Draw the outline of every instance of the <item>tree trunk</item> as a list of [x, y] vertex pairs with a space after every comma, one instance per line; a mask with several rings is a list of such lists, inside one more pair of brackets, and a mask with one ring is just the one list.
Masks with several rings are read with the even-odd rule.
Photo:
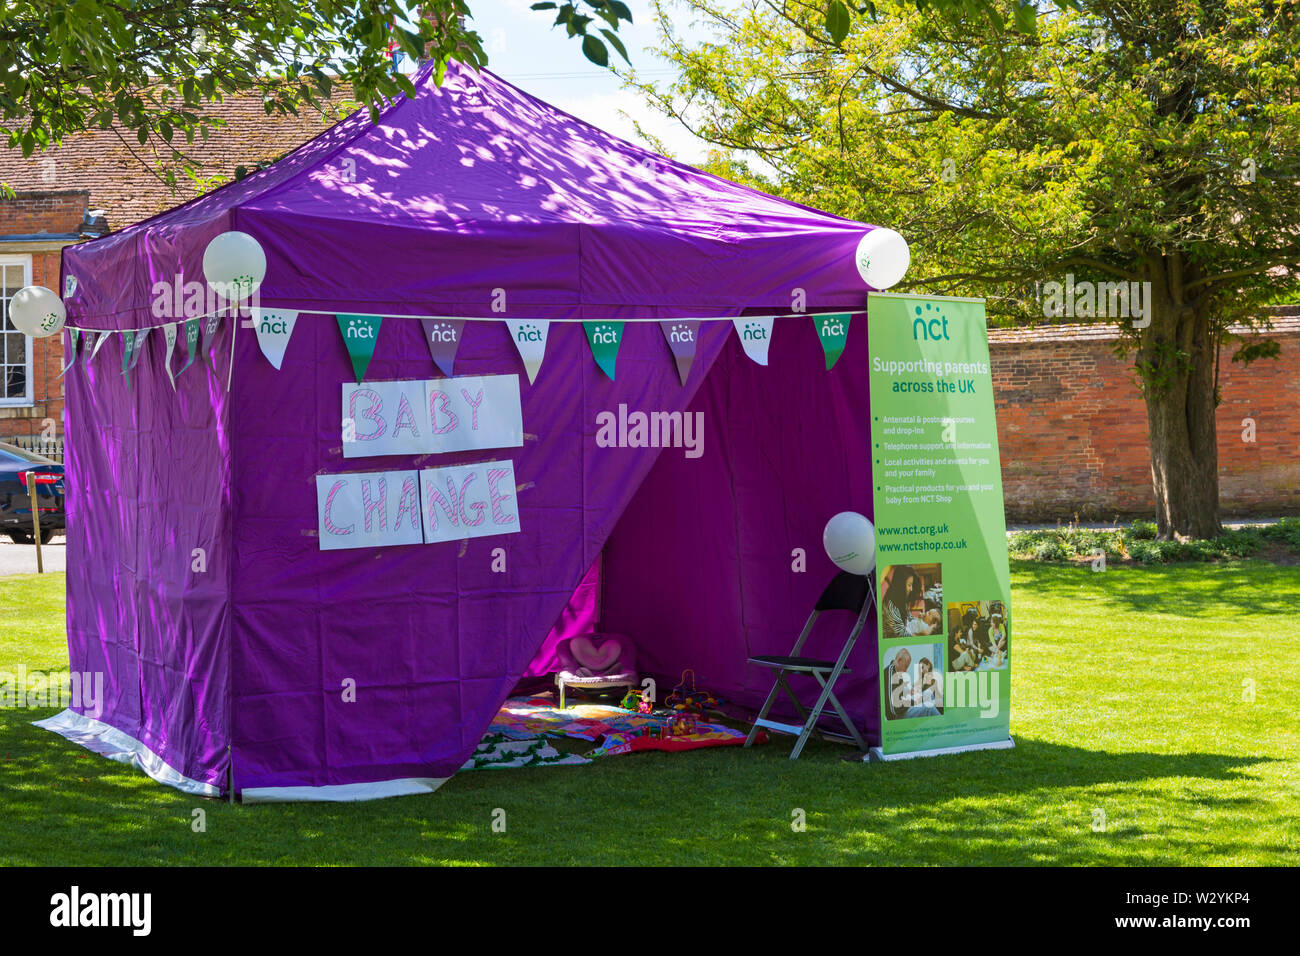
[[1207, 303], [1186, 304], [1182, 296], [1176, 263], [1171, 270], [1167, 260], [1157, 272], [1148, 301], [1151, 326], [1143, 332], [1138, 352], [1138, 365], [1148, 417], [1151, 462], [1158, 534], [1163, 539], [1211, 538], [1223, 533], [1220, 521], [1215, 388], [1216, 347]]

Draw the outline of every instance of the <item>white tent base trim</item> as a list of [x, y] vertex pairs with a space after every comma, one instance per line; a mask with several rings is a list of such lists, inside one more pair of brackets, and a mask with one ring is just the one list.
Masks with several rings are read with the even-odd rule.
[[941, 748], [894, 754], [884, 754], [880, 747], [873, 747], [869, 749], [867, 759], [872, 762], [879, 761], [894, 761], [939, 756], [952, 754], [985, 750], [992, 750], [1011, 749], [1015, 746], [1013, 738], [1008, 737], [1004, 740], [947, 748]]
[[208, 797], [221, 797], [219, 787], [189, 778], [171, 766], [139, 740], [106, 723], [69, 710], [64, 711], [44, 720], [34, 721], [33, 725], [53, 732], [91, 751], [116, 761], [137, 767], [154, 780], [190, 794]]
[[238, 792], [243, 803], [303, 802], [351, 802], [430, 793], [438, 789], [448, 778], [401, 778], [393, 780], [313, 787], [299, 786], [247, 788]]

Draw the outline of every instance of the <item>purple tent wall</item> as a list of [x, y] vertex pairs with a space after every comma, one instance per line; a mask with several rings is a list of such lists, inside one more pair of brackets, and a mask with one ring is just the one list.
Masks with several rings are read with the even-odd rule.
[[[129, 385], [121, 373], [123, 342], [115, 333], [91, 365], [82, 364], [66, 377], [68, 524], [67, 630], [72, 670], [104, 673], [105, 699], [101, 714], [76, 709], [134, 737], [187, 778], [213, 788], [224, 785], [227, 736], [227, 669], [229, 480], [224, 361], [216, 369], [199, 361], [177, 379], [176, 392], [162, 372], [163, 334], [151, 331]], [[217, 355], [229, 338], [217, 338]]]
[[[702, 332], [697, 366], [683, 388], [657, 323], [628, 324], [613, 383], [594, 364], [583, 330], [577, 323], [552, 325], [546, 360], [534, 386], [521, 376], [525, 445], [521, 448], [420, 458], [396, 456], [343, 460], [340, 445], [340, 386], [350, 371], [334, 320], [306, 315], [300, 319], [280, 373], [262, 360], [250, 335], [241, 339], [234, 392], [234, 541], [232, 664], [233, 755], [235, 788], [323, 786], [412, 777], [447, 777], [459, 768], [559, 617], [654, 460], [655, 450], [599, 449], [594, 442], [596, 412], [620, 405], [670, 410], [684, 408], [732, 331], [725, 321]], [[315, 474], [456, 464], [498, 457], [515, 462], [521, 534], [432, 545], [320, 552], [315, 537]], [[428, 378], [432, 368], [416, 322], [390, 319], [382, 329], [368, 380]], [[457, 375], [518, 372], [519, 360], [503, 324], [469, 323], [457, 358]], [[508, 573], [491, 571], [492, 550], [505, 548]], [[357, 682], [356, 702], [343, 701], [342, 685], [347, 678]]]
[[[832, 371], [823, 371], [823, 353], [810, 320], [777, 320], [768, 367], [751, 362], [733, 335], [689, 408], [704, 414], [706, 442], [702, 458], [688, 459], [679, 451], [665, 451], [628, 507], [607, 544], [603, 566], [603, 627], [633, 636], [642, 668], [676, 682], [684, 668], [692, 668], [702, 686], [755, 710], [771, 686], [772, 672], [744, 664], [750, 654], [787, 654], [821, 592], [836, 571], [822, 549], [821, 534], [827, 519], [838, 511], [855, 510], [872, 516], [866, 321], [860, 318], [851, 325], [846, 350]], [[849, 658], [853, 674], [840, 680], [836, 693], [867, 736], [878, 743], [879, 725], [873, 622]], [[823, 616], [805, 649], [815, 656], [837, 656], [854, 618], [845, 611]], [[792, 570], [794, 548], [807, 553], [807, 571]], [[796, 692], [815, 697], [812, 683]]]

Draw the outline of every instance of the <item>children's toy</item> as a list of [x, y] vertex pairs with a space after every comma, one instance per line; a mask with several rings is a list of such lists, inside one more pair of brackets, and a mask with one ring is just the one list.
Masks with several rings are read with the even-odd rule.
[[688, 712], [702, 717], [707, 711], [720, 709], [723, 701], [709, 692], [697, 687], [693, 669], [683, 670], [682, 679], [665, 701], [665, 707], [680, 713]]

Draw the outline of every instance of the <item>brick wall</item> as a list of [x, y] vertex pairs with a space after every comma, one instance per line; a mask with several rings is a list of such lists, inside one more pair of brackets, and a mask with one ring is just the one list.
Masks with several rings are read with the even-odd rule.
[[[1008, 521], [1105, 520], [1154, 514], [1145, 406], [1135, 383], [1131, 362], [1114, 355], [1115, 329], [1105, 326], [1067, 326], [1024, 330], [990, 330], [990, 347]], [[1282, 345], [1279, 358], [1256, 361], [1248, 370], [1232, 363], [1226, 348], [1220, 373], [1221, 403], [1217, 415], [1221, 501], [1224, 515], [1300, 513], [1300, 347], [1300, 316], [1279, 316], [1272, 336]], [[1243, 419], [1254, 421], [1255, 441], [1243, 441]]]
[[89, 196], [88, 191], [80, 189], [46, 191], [18, 191], [14, 199], [0, 199], [0, 237], [19, 235], [54, 234], [76, 234], [81, 227]]
[[[60, 247], [65, 240], [57, 237], [77, 234], [90, 198], [87, 190], [18, 191], [13, 199], [0, 199], [0, 253], [31, 256], [32, 282], [60, 292]], [[0, 406], [0, 440], [13, 436], [39, 435], [46, 431], [47, 419], [55, 423], [54, 438], [63, 436], [63, 381], [58, 376], [62, 368], [64, 335], [33, 340], [32, 392], [34, 403], [28, 406]], [[28, 237], [50, 236], [49, 241], [15, 240], [15, 236]]]

